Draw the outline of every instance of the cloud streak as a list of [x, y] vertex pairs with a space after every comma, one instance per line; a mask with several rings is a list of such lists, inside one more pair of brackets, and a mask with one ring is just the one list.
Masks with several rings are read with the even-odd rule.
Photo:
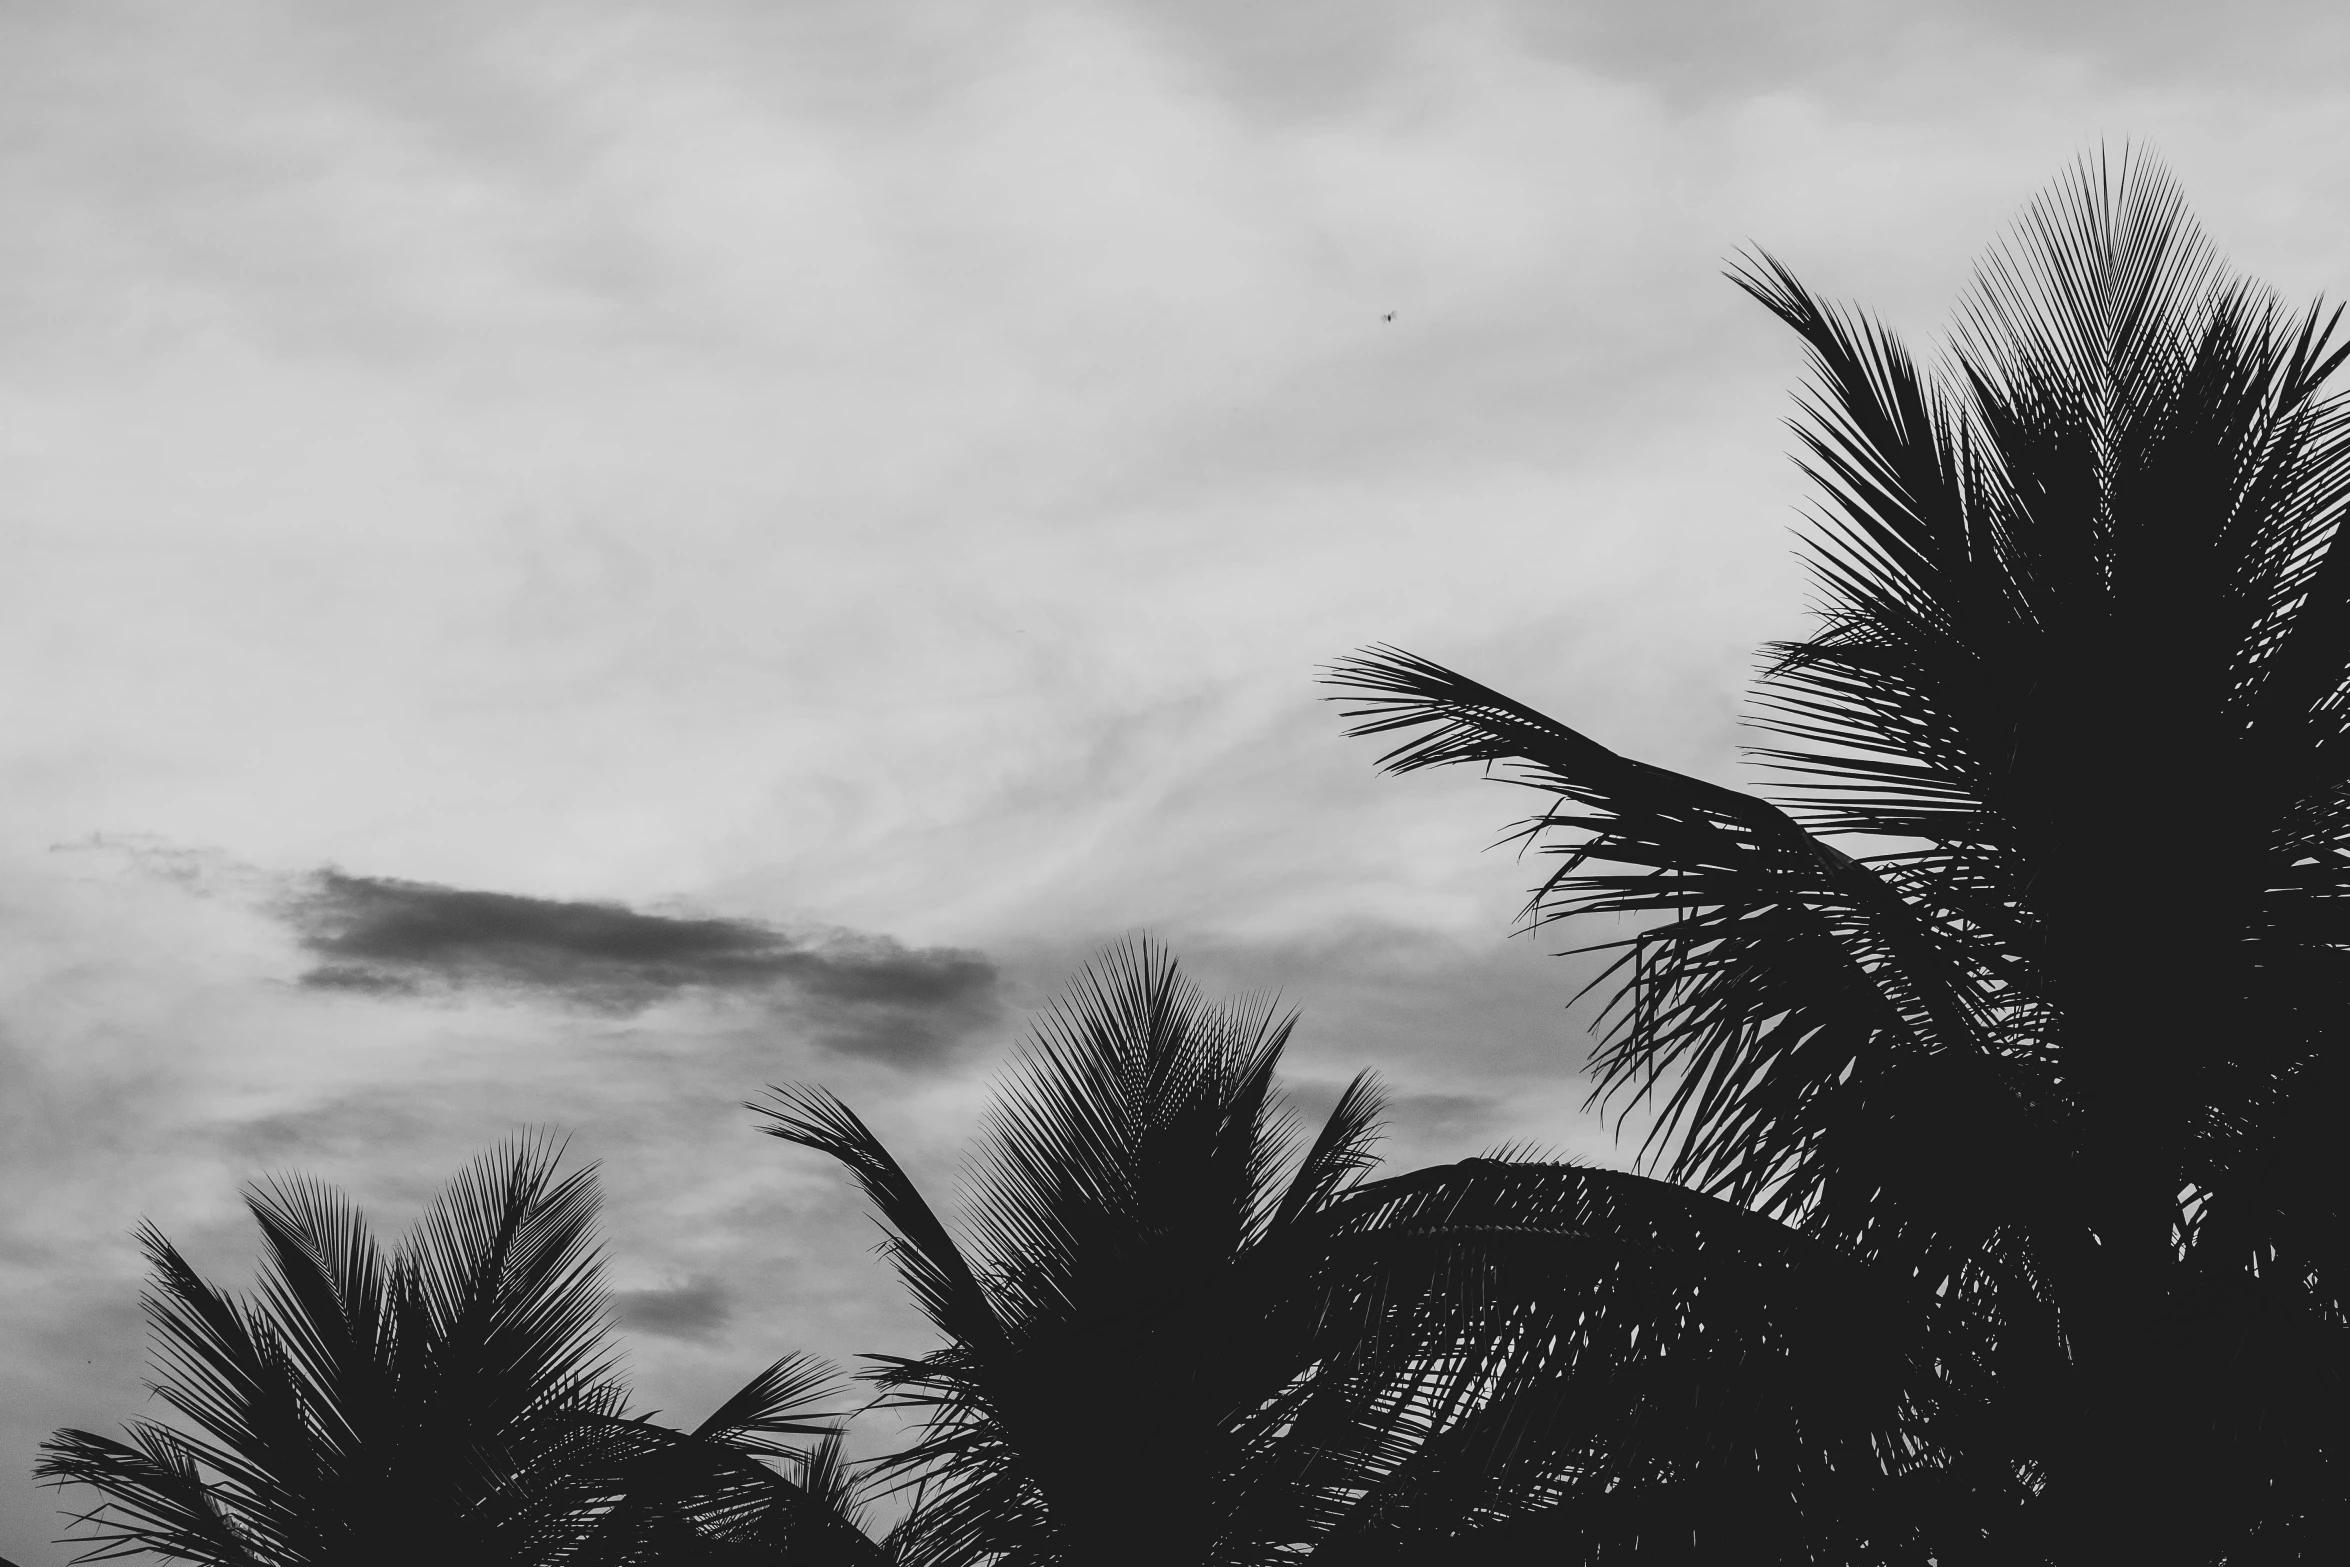
[[934, 1062], [999, 1015], [998, 969], [986, 956], [961, 947], [910, 948], [890, 937], [833, 930], [811, 940], [751, 920], [650, 914], [615, 903], [550, 899], [326, 870], [313, 873], [278, 908], [316, 962], [298, 978], [302, 988], [385, 997], [416, 997], [488, 991], [626, 1016], [680, 996], [749, 998], [800, 1017], [823, 1049], [910, 1066]]

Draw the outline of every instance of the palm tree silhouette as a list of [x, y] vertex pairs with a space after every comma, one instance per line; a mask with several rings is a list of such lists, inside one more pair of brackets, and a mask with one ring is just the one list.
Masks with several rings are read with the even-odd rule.
[[1300, 1417], [1300, 1388], [1328, 1331], [1296, 1310], [1303, 1271], [1294, 1237], [1323, 1217], [1370, 1161], [1378, 1096], [1364, 1079], [1350, 1085], [1310, 1146], [1292, 1161], [1298, 1128], [1274, 1103], [1273, 1075], [1291, 1027], [1266, 1004], [1211, 1005], [1161, 949], [1141, 944], [1114, 949], [1049, 1012], [987, 1120], [988, 1144], [970, 1189], [967, 1241], [958, 1243], [884, 1146], [844, 1103], [817, 1089], [775, 1090], [764, 1131], [837, 1158], [876, 1206], [900, 1277], [947, 1344], [921, 1358], [881, 1357], [876, 1379], [890, 1397], [928, 1412], [925, 1434], [886, 1467], [923, 1485], [921, 1560], [1205, 1562], [1247, 1533], [1306, 1528], [1292, 1513], [1306, 1488], [1284, 1473], [1279, 1431]]
[[[840, 1100], [810, 1089], [777, 1090], [765, 1131], [838, 1159], [875, 1203], [898, 1274], [945, 1342], [923, 1357], [875, 1357], [883, 1395], [927, 1414], [920, 1439], [882, 1464], [882, 1478], [920, 1489], [905, 1559], [917, 1563], [1378, 1563], [1494, 1560], [1690, 1537], [1689, 1511], [1744, 1510], [1743, 1542], [1882, 1537], [1890, 1527], [1886, 1473], [1852, 1460], [1892, 1444], [1926, 1455], [1916, 1392], [1940, 1377], [1930, 1296], [1890, 1287], [1767, 1220], [1662, 1183], [1574, 1167], [1483, 1159], [1366, 1182], [1380, 1099], [1366, 1078], [1351, 1083], [1311, 1142], [1274, 1100], [1272, 1079], [1292, 1024], [1264, 1003], [1210, 1004], [1163, 950], [1144, 944], [1112, 949], [1047, 1016], [994, 1104], [958, 1240], [867, 1126]], [[1594, 1442], [1599, 1410], [1640, 1429], [1634, 1442]], [[1776, 1497], [1793, 1488], [1839, 1516], [1794, 1518]], [[1694, 1305], [1743, 1288], [1740, 1307], [1697, 1314]]]
[[1531, 925], [1597, 912], [1643, 917], [1599, 983], [1610, 1020], [1595, 1052], [1600, 1091], [1659, 1092], [1647, 1154], [1670, 1180], [1779, 1223], [1791, 1239], [1936, 1304], [1921, 1320], [1958, 1334], [1923, 1406], [1943, 1456], [1919, 1470], [1918, 1497], [1968, 1498], [1932, 1546], [1940, 1560], [2270, 1561], [2327, 1555], [2350, 1537], [2344, 1466], [2346, 1167], [2336, 1151], [2350, 1063], [2350, 404], [2327, 384], [2346, 356], [2321, 310], [2289, 315], [2268, 292], [2227, 275], [2159, 166], [2095, 159], [2030, 208], [2013, 243], [1982, 266], [1941, 373], [1925, 374], [1882, 326], [1822, 303], [1767, 254], [1732, 276], [1803, 338], [1815, 372], [1798, 429], [1822, 498], [1807, 545], [1824, 606], [1814, 635], [1770, 648], [1758, 721], [1781, 742], [1759, 755], [1795, 780], [1779, 803], [1642, 764], [1435, 662], [1381, 647], [1338, 665], [1361, 734], [1409, 733], [1382, 761], [1393, 772], [1468, 761], [1556, 797], [1515, 835], [1562, 857], [1526, 910]]
[[[158, 1396], [192, 1430], [147, 1419], [130, 1423], [125, 1441], [69, 1428], [44, 1444], [40, 1477], [96, 1489], [105, 1500], [78, 1518], [89, 1560], [145, 1553], [221, 1567], [323, 1567], [362, 1562], [555, 1563], [600, 1567], [647, 1561], [878, 1563], [884, 1551], [855, 1528], [830, 1425], [809, 1410], [833, 1385], [827, 1368], [796, 1356], [770, 1367], [691, 1433], [627, 1416], [592, 1230], [599, 1201], [591, 1169], [558, 1178], [559, 1147], [526, 1137], [474, 1163], [431, 1204], [413, 1233], [387, 1257], [352, 1204], [332, 1189], [302, 1177], [271, 1181], [246, 1197], [269, 1251], [259, 1294], [241, 1303], [205, 1282], [152, 1225], [139, 1232], [155, 1274], [143, 1304], [160, 1344]], [[772, 1459], [799, 1466], [799, 1484], [775, 1472]], [[822, 1437], [806, 1449], [778, 1437]]]

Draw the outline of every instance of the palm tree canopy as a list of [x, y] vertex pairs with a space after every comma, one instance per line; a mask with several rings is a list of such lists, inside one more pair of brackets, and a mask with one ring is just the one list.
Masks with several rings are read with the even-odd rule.
[[1310, 1146], [1274, 1095], [1274, 1072], [1293, 1024], [1267, 1002], [1214, 1004], [1147, 942], [1114, 949], [1047, 1013], [990, 1112], [959, 1241], [854, 1111], [820, 1090], [776, 1089], [764, 1131], [839, 1159], [878, 1209], [899, 1276], [948, 1344], [928, 1357], [884, 1360], [878, 1379], [899, 1398], [930, 1410], [928, 1432], [894, 1467], [946, 1477], [927, 1505], [926, 1536], [939, 1559], [1205, 1561], [1234, 1528], [1252, 1440], [1263, 1439], [1268, 1401], [1299, 1373], [1303, 1325], [1266, 1319], [1283, 1301], [1266, 1277], [1287, 1264], [1283, 1239], [1327, 1208], [1369, 1162], [1378, 1098], [1365, 1079], [1350, 1085]]
[[410, 1236], [387, 1252], [341, 1193], [299, 1175], [265, 1182], [246, 1198], [268, 1248], [260, 1290], [242, 1301], [208, 1284], [152, 1225], [138, 1232], [155, 1277], [142, 1303], [159, 1344], [155, 1393], [184, 1425], [136, 1419], [122, 1440], [66, 1429], [45, 1444], [40, 1476], [97, 1490], [104, 1501], [79, 1517], [89, 1560], [145, 1553], [227, 1567], [316, 1567], [362, 1561], [444, 1560], [613, 1567], [648, 1560], [664, 1539], [679, 1547], [788, 1535], [832, 1541], [832, 1553], [795, 1556], [798, 1561], [862, 1561], [836, 1512], [757, 1460], [808, 1458], [775, 1438], [830, 1431], [810, 1410], [834, 1382], [821, 1365], [793, 1356], [760, 1374], [695, 1433], [673, 1432], [627, 1415], [593, 1230], [598, 1200], [592, 1169], [560, 1175], [557, 1145], [523, 1138], [475, 1162], [433, 1200]]
[[1664, 1087], [1652, 1150], [1670, 1176], [1781, 1218], [1856, 1254], [1977, 1302], [2001, 1355], [2078, 1374], [2062, 1395], [2039, 1373], [2006, 1378], [2017, 1451], [2063, 1449], [2054, 1488], [2165, 1520], [2154, 1560], [2276, 1549], [2343, 1494], [2331, 1413], [2344, 1374], [2346, 1177], [2326, 1135], [2345, 1104], [2350, 938], [2350, 422], [2332, 313], [2294, 312], [2222, 268], [2166, 174], [2143, 158], [2091, 163], [2029, 209], [2014, 241], [1982, 266], [1941, 371], [1924, 371], [1884, 328], [1822, 302], [1767, 254], [1732, 276], [1804, 339], [1814, 371], [1797, 428], [1821, 498], [1806, 543], [1822, 602], [1815, 634], [1771, 648], [1757, 714], [1787, 787], [1775, 801], [1646, 766], [1438, 664], [1382, 647], [1339, 664], [1361, 733], [1409, 733], [1384, 761], [1394, 771], [1472, 760], [1556, 797], [1519, 832], [1563, 857], [1528, 909], [1535, 924], [1596, 911], [1647, 916], [1601, 982], [1611, 1021], [1596, 1055], [1601, 1088]]
[[958, 1239], [853, 1110], [818, 1091], [778, 1090], [765, 1130], [840, 1160], [876, 1205], [898, 1273], [946, 1343], [925, 1357], [877, 1357], [882, 1388], [929, 1414], [924, 1435], [884, 1469], [924, 1487], [910, 1560], [920, 1563], [1382, 1564], [1568, 1555], [1601, 1560], [1674, 1539], [1688, 1557], [1915, 1547], [1950, 1516], [2008, 1502], [2009, 1476], [1958, 1473], [1932, 1429], [1967, 1390], [1967, 1344], [1953, 1309], [1913, 1281], [1884, 1282], [1826, 1246], [1718, 1199], [1616, 1172], [1486, 1159], [1365, 1182], [1379, 1099], [1358, 1077], [1310, 1143], [1271, 1093], [1289, 1023], [1264, 1003], [1209, 1004], [1159, 948], [1116, 948], [1047, 1016], [989, 1114]]

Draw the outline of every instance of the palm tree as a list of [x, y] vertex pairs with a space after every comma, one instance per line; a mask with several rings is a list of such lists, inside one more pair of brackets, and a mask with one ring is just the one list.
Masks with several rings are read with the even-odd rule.
[[[122, 1440], [66, 1429], [45, 1444], [40, 1477], [96, 1489], [104, 1501], [78, 1517], [89, 1560], [145, 1553], [221, 1567], [322, 1567], [360, 1562], [566, 1563], [586, 1567], [656, 1561], [879, 1562], [882, 1553], [846, 1519], [835, 1447], [790, 1448], [775, 1439], [832, 1430], [808, 1412], [833, 1381], [825, 1367], [795, 1356], [771, 1366], [692, 1433], [628, 1417], [592, 1231], [598, 1202], [592, 1169], [558, 1178], [558, 1147], [524, 1138], [473, 1164], [431, 1204], [413, 1233], [387, 1257], [345, 1197], [305, 1177], [271, 1181], [246, 1196], [269, 1252], [260, 1292], [241, 1302], [208, 1285], [152, 1225], [139, 1232], [156, 1278], [143, 1303], [160, 1345], [158, 1396], [187, 1426], [134, 1420]], [[778, 1458], [802, 1467], [797, 1485], [761, 1461]]]
[[[1657, 1182], [1573, 1167], [1481, 1159], [1369, 1183], [1379, 1098], [1367, 1078], [1350, 1083], [1314, 1137], [1276, 1103], [1273, 1078], [1293, 1022], [1264, 1003], [1210, 1004], [1162, 949], [1115, 948], [1049, 1012], [990, 1113], [959, 1240], [853, 1110], [821, 1091], [777, 1090], [765, 1131], [838, 1159], [876, 1206], [898, 1274], [945, 1342], [929, 1355], [876, 1357], [883, 1396], [925, 1412], [924, 1432], [882, 1472], [921, 1491], [906, 1560], [929, 1564], [1486, 1562], [1691, 1539], [1695, 1517], [1739, 1515], [1740, 1542], [1902, 1536], [1883, 1468], [1840, 1482], [1822, 1466], [1888, 1445], [1922, 1455], [1900, 1471], [1933, 1469], [1916, 1393], [1939, 1377], [1931, 1298], [1881, 1283], [1766, 1221]], [[1602, 1449], [1592, 1435], [1607, 1419], [1631, 1421], [1645, 1440]], [[1741, 1282], [1746, 1314], [1692, 1312]], [[1802, 1487], [1816, 1516], [1794, 1518], [1772, 1497]], [[1795, 1320], [1779, 1307], [1789, 1296], [1838, 1304]]]
[[1377, 1095], [1364, 1079], [1351, 1083], [1309, 1148], [1292, 1160], [1298, 1128], [1274, 1103], [1274, 1073], [1292, 1024], [1264, 1005], [1210, 1005], [1157, 948], [1117, 948], [1048, 1014], [987, 1121], [988, 1147], [970, 1190], [968, 1241], [958, 1243], [884, 1146], [846, 1105], [820, 1090], [775, 1090], [764, 1131], [835, 1157], [854, 1175], [889, 1229], [896, 1271], [947, 1344], [926, 1357], [882, 1359], [877, 1381], [894, 1399], [928, 1411], [926, 1433], [889, 1468], [926, 1483], [923, 1536], [933, 1561], [1204, 1563], [1266, 1508], [1268, 1453], [1287, 1406], [1281, 1395], [1312, 1362], [1314, 1325], [1286, 1314], [1297, 1262], [1285, 1243], [1325, 1212], [1369, 1162]]
[[1609, 1021], [1594, 1054], [1600, 1093], [1656, 1090], [1661, 1110], [1645, 1151], [1670, 1181], [1775, 1222], [1796, 1241], [1932, 1296], [1971, 1346], [1936, 1403], [1937, 1440], [1959, 1444], [1988, 1498], [2005, 1472], [2014, 1513], [1977, 1515], [1998, 1560], [2229, 1562], [2330, 1556], [2350, 1534], [2341, 1403], [2350, 1364], [2348, 1187], [2336, 1144], [2350, 1070], [2350, 408], [2329, 381], [2346, 357], [2328, 313], [2288, 314], [2268, 292], [2226, 274], [2162, 169], [2131, 157], [2090, 163], [2030, 208], [2015, 242], [1983, 265], [1941, 373], [1923, 372], [1885, 328], [1821, 302], [1767, 254], [1732, 276], [1804, 339], [1815, 374], [1798, 429], [1822, 498], [1807, 544], [1823, 604], [1814, 635], [1769, 649], [1758, 722], [1780, 742], [1759, 754], [1792, 780], [1777, 802], [1642, 764], [1433, 661], [1374, 647], [1337, 666], [1361, 734], [1408, 734], [1382, 761], [1395, 773], [1466, 761], [1555, 797], [1515, 835], [1562, 857], [1526, 910], [1531, 925], [1601, 912], [1639, 917], [1599, 984]]

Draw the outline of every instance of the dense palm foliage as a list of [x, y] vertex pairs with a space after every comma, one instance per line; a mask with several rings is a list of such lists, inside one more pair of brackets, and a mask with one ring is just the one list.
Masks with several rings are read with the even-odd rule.
[[792, 1089], [765, 1109], [772, 1133], [839, 1159], [876, 1205], [898, 1273], [945, 1342], [928, 1356], [880, 1359], [881, 1388], [927, 1416], [921, 1438], [885, 1466], [920, 1496], [904, 1554], [915, 1564], [1479, 1562], [1737, 1545], [1777, 1553], [1923, 1536], [1916, 1518], [1949, 1512], [1953, 1476], [1921, 1427], [1951, 1343], [1931, 1294], [1880, 1280], [1765, 1219], [1665, 1184], [1588, 1168], [1481, 1160], [1365, 1182], [1379, 1098], [1358, 1078], [1309, 1142], [1272, 1093], [1289, 1025], [1265, 1006], [1209, 1004], [1162, 951], [1116, 949], [1048, 1016], [992, 1112], [958, 1240], [860, 1118], [828, 1094]]
[[[1625, 759], [1560, 722], [1427, 660], [1376, 648], [1339, 667], [1364, 733], [1404, 733], [1393, 771], [1470, 761], [1555, 797], [1521, 832], [1563, 857], [1528, 909], [1536, 923], [1601, 912], [1640, 917], [1603, 983], [1612, 1021], [1595, 1056], [1603, 1088], [1661, 1091], [1652, 1151], [1669, 1179], [1774, 1221], [1797, 1244], [1934, 1303], [1922, 1318], [1956, 1335], [1922, 1395], [1924, 1445], [1879, 1456], [1965, 1504], [1926, 1527], [1940, 1559], [2226, 1562], [2331, 1557], [2350, 1536], [2343, 1475], [2350, 1183], [2334, 1138], [2350, 1094], [2350, 532], [2350, 407], [2328, 382], [2345, 357], [2322, 313], [2293, 314], [2220, 267], [2167, 177], [2144, 161], [2091, 165], [2031, 209], [2014, 245], [1984, 265], [1940, 374], [1926, 374], [1882, 327], [1824, 304], [1767, 256], [1735, 277], [1804, 339], [1816, 374], [1799, 428], [1823, 500], [1808, 542], [1824, 606], [1814, 635], [1770, 650], [1759, 713], [1790, 786], [1776, 802]], [[1603, 1437], [1637, 1447], [1634, 1423]]]
[[[627, 1416], [592, 1232], [598, 1199], [590, 1170], [558, 1177], [556, 1149], [526, 1140], [472, 1165], [431, 1205], [410, 1237], [387, 1256], [350, 1203], [328, 1187], [296, 1177], [248, 1194], [269, 1261], [259, 1294], [242, 1302], [208, 1285], [157, 1230], [141, 1232], [155, 1278], [144, 1304], [160, 1345], [158, 1396], [183, 1425], [136, 1420], [123, 1440], [67, 1429], [44, 1445], [43, 1477], [96, 1490], [105, 1501], [81, 1517], [90, 1559], [146, 1553], [222, 1567], [337, 1567], [366, 1561], [602, 1566], [644, 1562], [869, 1562], [880, 1553], [845, 1517], [836, 1446], [790, 1447], [778, 1438], [827, 1434], [806, 1412], [831, 1381], [823, 1368], [795, 1358], [773, 1365], [692, 1433]], [[770, 1465], [797, 1466], [797, 1483]]]
[[1267, 1008], [1210, 1005], [1160, 952], [1117, 950], [1047, 1017], [989, 1120], [989, 1145], [972, 1183], [967, 1241], [958, 1242], [888, 1152], [848, 1107], [820, 1091], [779, 1091], [767, 1130], [835, 1157], [856, 1177], [890, 1230], [896, 1269], [947, 1345], [928, 1356], [883, 1362], [882, 1387], [929, 1413], [925, 1435], [893, 1465], [927, 1482], [922, 1531], [928, 1560], [1207, 1562], [1246, 1548], [1242, 1536], [1309, 1534], [1312, 1493], [1280, 1441], [1329, 1332], [1301, 1306], [1313, 1257], [1295, 1239], [1319, 1222], [1368, 1162], [1376, 1095], [1361, 1080], [1349, 1087], [1310, 1146], [1290, 1165], [1296, 1128], [1273, 1103], [1273, 1075], [1290, 1028]]

